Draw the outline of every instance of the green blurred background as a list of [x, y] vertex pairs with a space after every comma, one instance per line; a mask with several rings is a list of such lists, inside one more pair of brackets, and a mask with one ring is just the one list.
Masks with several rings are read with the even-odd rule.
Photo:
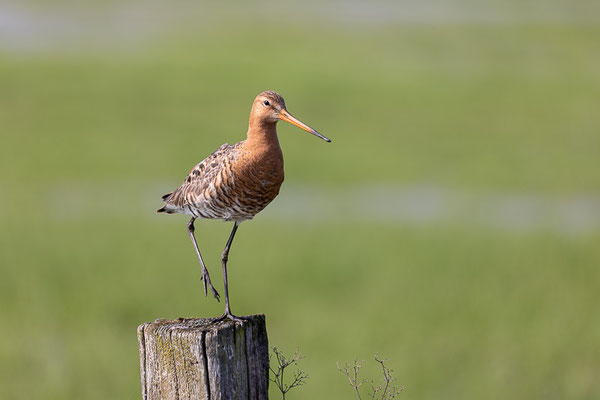
[[[253, 221], [241, 225], [229, 258], [233, 311], [238, 314], [265, 313], [270, 342], [290, 354], [298, 347], [306, 357], [300, 365], [310, 376], [307, 385], [290, 392], [289, 399], [349, 399], [355, 396], [335, 364], [365, 358], [364, 378], [379, 377], [372, 358], [377, 351], [387, 359], [406, 399], [600, 399], [600, 111], [600, 4], [595, 1], [512, 1], [278, 2], [212, 4], [150, 1], [40, 2], [2, 2], [0, 13], [0, 399], [131, 399], [140, 397], [136, 326], [156, 318], [219, 315], [224, 306], [201, 294], [200, 269], [185, 230], [187, 218], [155, 214], [161, 195], [179, 185], [190, 168], [223, 143], [244, 139], [251, 102], [259, 91], [273, 89], [284, 95], [290, 112], [334, 140], [329, 145], [287, 124], [278, 124], [286, 162], [286, 179], [280, 197]], [[231, 226], [216, 220], [197, 223], [197, 236], [215, 283], [221, 286], [219, 258]]]

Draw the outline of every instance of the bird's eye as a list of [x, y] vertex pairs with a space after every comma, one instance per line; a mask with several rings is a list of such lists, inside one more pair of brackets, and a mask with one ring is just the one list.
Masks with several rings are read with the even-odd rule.
[[263, 103], [265, 106], [270, 106], [270, 102], [268, 100], [264, 100]]

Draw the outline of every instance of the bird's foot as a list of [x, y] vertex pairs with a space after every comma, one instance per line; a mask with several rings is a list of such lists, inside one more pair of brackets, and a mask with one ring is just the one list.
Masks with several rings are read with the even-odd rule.
[[205, 296], [207, 296], [207, 284], [209, 286], [214, 297], [217, 301], [220, 301], [220, 296], [217, 290], [213, 286], [209, 276], [208, 271], [204, 270], [202, 272], [202, 280], [204, 292]]
[[246, 322], [250, 319], [249, 318], [236, 316], [231, 313], [230, 310], [226, 310], [221, 316], [217, 318], [217, 321], [222, 321], [227, 319], [236, 322], [242, 323]]

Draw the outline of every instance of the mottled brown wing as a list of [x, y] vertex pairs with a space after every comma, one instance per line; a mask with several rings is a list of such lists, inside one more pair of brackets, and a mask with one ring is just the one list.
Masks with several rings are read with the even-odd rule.
[[239, 144], [233, 145], [224, 144], [212, 154], [194, 167], [187, 176], [182, 185], [164, 199], [165, 205], [160, 211], [170, 213], [184, 213], [203, 218], [224, 218], [228, 205], [228, 198], [229, 190], [232, 184], [232, 165], [238, 157]]

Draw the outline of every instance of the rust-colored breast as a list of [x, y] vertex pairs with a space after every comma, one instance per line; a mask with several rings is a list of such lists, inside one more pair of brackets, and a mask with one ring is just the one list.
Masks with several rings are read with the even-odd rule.
[[255, 215], [267, 206], [278, 194], [282, 183], [284, 179], [283, 158], [281, 150], [278, 145], [269, 147], [246, 149], [238, 160], [233, 166], [233, 175], [235, 178], [234, 186], [236, 187], [237, 201], [242, 209], [246, 210], [250, 214]]

